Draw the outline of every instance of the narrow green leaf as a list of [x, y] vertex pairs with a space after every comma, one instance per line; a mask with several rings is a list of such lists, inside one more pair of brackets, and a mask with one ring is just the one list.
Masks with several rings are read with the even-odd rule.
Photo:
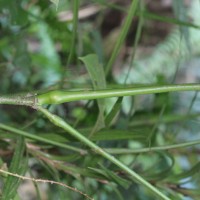
[[102, 165], [99, 166], [107, 173], [111, 180], [112, 180], [123, 187], [127, 189], [130, 185], [130, 181], [129, 181], [125, 179], [120, 177], [116, 174]]
[[[126, 140], [131, 139], [147, 142], [147, 138], [149, 130], [148, 128], [133, 128], [135, 129], [124, 130], [102, 129], [102, 130], [97, 132], [93, 135], [91, 136], [90, 140], [93, 141], [103, 141]], [[42, 138], [48, 139], [49, 138], [55, 142], [63, 143], [70, 142], [77, 142], [77, 139], [68, 134], [67, 134], [63, 132], [60, 132], [56, 133], [38, 133], [38, 135]], [[80, 130], [85, 137], [89, 137], [91, 130], [92, 129], [80, 129]]]
[[189, 199], [198, 200], [199, 200], [200, 195], [200, 191], [199, 188], [195, 189], [181, 188], [181, 187], [177, 189], [177, 193], [178, 191], [179, 193], [184, 195], [185, 196], [190, 196], [191, 198]]
[[89, 169], [93, 171], [97, 174], [99, 174], [104, 177], [108, 180], [118, 184], [127, 189], [130, 184], [130, 182], [116, 175], [116, 174], [102, 166], [100, 167], [103, 169], [92, 168], [94, 167], [89, 167]]
[[167, 180], [175, 182], [178, 182], [183, 179], [194, 176], [195, 174], [199, 174], [200, 170], [200, 162], [199, 162], [196, 164], [190, 169], [181, 173], [172, 175], [170, 177], [169, 176]]
[[127, 139], [139, 140], [145, 142], [147, 138], [148, 130], [149, 129], [142, 128], [141, 129], [125, 130], [113, 130], [105, 129], [98, 132], [93, 136], [92, 135], [91, 140], [95, 141], [99, 141], [104, 140], [104, 141], [115, 140], [129, 140]]
[[106, 74], [108, 74], [110, 72], [111, 68], [114, 63], [124, 41], [126, 37], [131, 24], [134, 16], [135, 16], [138, 4], [138, 0], [133, 0], [131, 4], [129, 10], [128, 8], [128, 13], [126, 19], [125, 19], [123, 27], [122, 26], [121, 31], [118, 39], [116, 43], [112, 54], [110, 59], [109, 60], [108, 64], [106, 66]]
[[[90, 54], [84, 57], [80, 57], [79, 59], [84, 63], [92, 81], [93, 87], [95, 90], [104, 89], [106, 88], [106, 84], [105, 75], [103, 67], [99, 62], [98, 58], [96, 54]], [[99, 130], [105, 126], [104, 117], [104, 108], [105, 110], [104, 100], [97, 100], [99, 109], [99, 114], [95, 125], [93, 131], [92, 129], [92, 133], [97, 132], [95, 131]]]
[[[129, 125], [130, 127], [145, 126], [151, 126], [155, 124], [158, 119], [158, 116], [154, 114], [148, 115], [148, 117], [145, 113], [145, 115], [135, 117], [130, 123]], [[182, 115], [184, 114], [177, 114], [179, 115], [172, 113], [174, 114], [165, 114], [160, 120], [161, 123], [173, 123], [185, 120], [185, 121], [197, 118], [200, 116], [200, 113], [190, 114]]]
[[32, 134], [26, 132], [19, 129], [14, 128], [0, 123], [0, 129], [6, 130], [19, 135], [24, 136], [27, 138], [31, 139], [35, 141], [39, 141], [42, 142], [56, 146], [60, 147], [81, 153], [84, 153], [85, 151], [75, 147], [69, 145], [54, 141], [50, 139], [42, 137]]
[[[78, 19], [79, 7], [79, 0], [74, 0], [73, 3], [73, 17], [72, 24], [73, 22], [72, 29], [72, 37], [70, 43], [71, 41], [70, 47], [70, 51], [67, 61], [67, 66], [69, 66], [73, 59], [76, 53], [76, 48], [77, 34], [79, 18]], [[66, 72], [68, 71], [63, 68], [64, 69], [63, 71], [62, 78], [60, 82], [61, 89], [63, 87], [64, 81], [66, 77]]]
[[[177, 19], [164, 16], [162, 16], [152, 13], [145, 11], [146, 12], [142, 12], [142, 14], [144, 17], [145, 18], [149, 20], [149, 19], [154, 20], [160, 21], [176, 25], [189, 27], [193, 28], [200, 29], [200, 26], [186, 21], [179, 20]], [[141, 14], [138, 11], [137, 15]]]
[[105, 176], [105, 175], [98, 173], [100, 172], [95, 172], [93, 169], [93, 171], [87, 168], [79, 167], [75, 165], [66, 165], [65, 163], [61, 163], [61, 162], [57, 165], [57, 169], [62, 170], [66, 173], [67, 172], [69, 172], [69, 174], [75, 177], [78, 175], [81, 175], [86, 176], [91, 178], [95, 178], [99, 180], [106, 180], [104, 179], [108, 180]]
[[170, 174], [171, 174], [172, 169], [174, 165], [174, 159], [172, 155], [165, 151], [166, 152], [160, 152], [162, 151], [158, 152], [157, 151], [158, 158], [156, 162], [151, 164], [153, 165], [144, 172], [142, 172], [143, 177], [150, 181], [159, 181], [164, 179]]
[[[12, 173], [20, 175], [24, 175], [24, 174], [27, 169], [27, 160], [24, 156], [25, 145], [24, 138], [21, 136], [19, 136], [17, 142], [15, 151], [9, 168], [9, 172]], [[17, 194], [17, 190], [21, 180], [19, 178], [12, 176], [7, 176], [6, 181], [5, 181], [2, 193], [2, 200], [9, 200], [13, 199], [16, 195]]]
[[106, 88], [106, 84], [105, 75], [103, 67], [99, 62], [98, 58], [96, 54], [90, 54], [84, 57], [80, 57], [79, 59], [84, 63], [92, 81], [93, 87], [95, 89], [104, 89]]
[[115, 118], [119, 112], [120, 110], [123, 98], [123, 97], [119, 98], [118, 98], [114, 105], [113, 106], [113, 107], [110, 112], [106, 117], [105, 122], [107, 127], [111, 126], [112, 123]]

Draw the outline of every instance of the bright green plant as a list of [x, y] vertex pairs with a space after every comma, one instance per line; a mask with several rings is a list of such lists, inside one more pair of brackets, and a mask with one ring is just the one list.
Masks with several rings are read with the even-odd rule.
[[[31, 97], [32, 99], [30, 101], [30, 97], [18, 98], [20, 97], [6, 98], [1, 97], [1, 103], [7, 104], [12, 104], [30, 106], [42, 112], [52, 123], [70, 133], [76, 138], [83, 143], [89, 147], [94, 152], [101, 155], [118, 166], [120, 168], [130, 175], [134, 181], [136, 181], [145, 186], [151, 190], [160, 198], [165, 199], [170, 199], [164, 195], [158, 190], [129, 168], [101, 148], [96, 145], [73, 128], [69, 125], [61, 118], [57, 116], [52, 114], [45, 109], [39, 106], [46, 104], [57, 104], [71, 101], [75, 100], [90, 99], [94, 99], [119, 96], [125, 96], [130, 95], [156, 93], [176, 91], [200, 90], [200, 85], [198, 84], [184, 85], [158, 86], [159, 87], [154, 86], [150, 86], [138, 88], [130, 88], [128, 89], [124, 88], [113, 90], [91, 91], [84, 92], [84, 97], [82, 97], [83, 93], [82, 91], [76, 92], [54, 91], [42, 95]], [[5, 128], [2, 124], [1, 128]], [[194, 142], [189, 144], [194, 145]], [[72, 148], [69, 149], [73, 150]], [[48, 140], [45, 141], [48, 142]]]
[[[190, 113], [197, 97], [200, 87], [200, 83], [180, 84], [169, 84], [159, 80], [153, 85], [143, 85], [139, 84], [131, 85], [120, 85], [114, 82], [111, 71], [127, 35], [134, 17], [139, 16], [139, 23], [130, 62], [134, 62], [134, 58], [139, 42], [146, 17], [185, 27], [185, 34], [190, 27], [198, 29], [198, 25], [187, 22], [185, 17], [179, 17], [176, 9], [177, 19], [160, 16], [150, 13], [144, 9], [145, 2], [135, 0], [131, 2], [128, 11], [112, 3], [96, 0], [102, 10], [107, 7], [119, 10], [124, 13], [125, 19], [110, 57], [102, 59], [103, 49], [99, 49], [93, 46], [90, 36], [93, 35], [94, 44], [98, 44], [100, 32], [97, 27], [95, 34], [90, 22], [79, 22], [77, 14], [86, 1], [76, 0], [72, 2], [65, 0], [52, 2], [56, 5], [56, 9], [48, 2], [28, 3], [22, 0], [18, 5], [9, 6], [10, 2], [4, 1], [0, 3], [1, 14], [0, 21], [4, 36], [0, 42], [1, 52], [0, 56], [1, 64], [0, 68], [3, 72], [0, 76], [1, 84], [0, 107], [0, 143], [2, 152], [15, 153], [7, 159], [0, 150], [1, 182], [3, 186], [0, 190], [1, 199], [19, 199], [17, 192], [21, 179], [31, 180], [34, 182], [38, 199], [42, 199], [39, 182], [54, 183], [48, 187], [49, 199], [81, 199], [85, 198], [108, 199], [115, 196], [119, 199], [183, 199], [185, 195], [197, 199], [200, 194], [197, 187], [200, 179], [195, 177], [198, 173], [199, 163], [198, 158], [195, 154], [200, 143], [200, 139], [178, 138], [178, 133], [184, 133], [184, 127], [191, 119], [197, 120], [200, 113]], [[179, 101], [170, 94], [194, 92], [196, 92], [186, 114], [180, 113], [173, 114], [175, 102]], [[84, 77], [80, 76], [75, 82], [71, 71], [64, 68], [70, 66], [85, 67], [88, 75]], [[57, 18], [57, 13], [64, 10], [61, 5], [65, 5], [64, 9], [73, 11], [74, 19], [68, 22], [60, 22]], [[143, 107], [137, 110], [136, 106], [136, 98], [144, 95], [150, 95], [154, 97], [153, 104], [144, 102]], [[23, 177], [27, 171], [32, 177], [34, 169], [29, 163], [32, 159], [43, 172], [36, 178]], [[187, 178], [190, 178], [193, 188], [189, 189], [181, 186]], [[127, 114], [123, 108], [124, 104], [128, 104], [130, 110]], [[188, 161], [188, 167], [181, 166], [184, 158]], [[185, 121], [184, 126], [175, 123]], [[67, 186], [70, 190], [62, 189]], [[150, 109], [145, 110], [149, 104]], [[181, 8], [182, 4], [176, 4]], [[98, 24], [100, 20], [93, 22]], [[29, 46], [24, 42], [25, 38]], [[189, 36], [185, 35], [186, 41]], [[104, 63], [99, 61], [105, 59]], [[69, 83], [66, 79], [70, 79]]]

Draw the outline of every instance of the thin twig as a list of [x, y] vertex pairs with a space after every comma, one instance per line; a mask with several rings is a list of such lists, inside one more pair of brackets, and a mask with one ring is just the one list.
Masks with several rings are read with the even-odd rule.
[[41, 179], [37, 179], [23, 176], [13, 173], [0, 169], [0, 172], [4, 174], [5, 174], [19, 178], [23, 180], [29, 180], [34, 182], [38, 182], [47, 183], [59, 185], [63, 187], [67, 188], [84, 196], [88, 199], [93, 200], [94, 200], [94, 199], [90, 197], [86, 194], [82, 192], [76, 188], [71, 187], [63, 183], [58, 182], [51, 180]]

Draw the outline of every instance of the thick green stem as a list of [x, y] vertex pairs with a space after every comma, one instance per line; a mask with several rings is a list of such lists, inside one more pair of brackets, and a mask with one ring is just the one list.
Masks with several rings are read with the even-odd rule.
[[68, 124], [61, 118], [49, 112], [45, 109], [41, 107], [38, 107], [38, 110], [42, 112], [52, 123], [59, 127], [60, 127], [75, 137], [93, 150], [94, 152], [99, 154], [106, 158], [113, 163], [123, 170], [128, 174], [129, 174], [132, 179], [137, 182], [146, 187], [154, 193], [160, 199], [167, 200], [171, 200], [167, 197], [156, 188], [140, 176], [125, 165], [118, 160], [113, 156], [106, 152], [95, 144], [89, 140], [76, 130]]
[[50, 104], [58, 104], [72, 101], [83, 100], [88, 100], [104, 98], [118, 97], [125, 96], [142, 95], [147, 94], [162, 93], [166, 92], [185, 91], [199, 91], [200, 89], [200, 84], [184, 84], [178, 85], [172, 84], [174, 85], [152, 86], [146, 86], [127, 88], [114, 89], [98, 90], [94, 91], [90, 90], [74, 91], [62, 91], [54, 90], [56, 91], [51, 91], [45, 94], [38, 95], [38, 103], [39, 105]]
[[188, 91], [199, 91], [200, 89], [200, 84], [179, 84], [181, 85], [172, 84], [174, 85], [150, 86], [131, 87], [115, 89], [95, 90], [90, 90], [70, 91], [58, 90], [52, 91], [39, 95], [35, 96], [37, 95], [28, 96], [30, 95], [22, 96], [12, 96], [10, 97], [0, 96], [0, 104], [1, 104], [23, 105], [28, 106], [35, 107], [47, 104], [59, 104], [72, 101], [85, 100], [90, 100], [104, 98], [118, 97], [139, 95], [150, 94], [169, 92]]

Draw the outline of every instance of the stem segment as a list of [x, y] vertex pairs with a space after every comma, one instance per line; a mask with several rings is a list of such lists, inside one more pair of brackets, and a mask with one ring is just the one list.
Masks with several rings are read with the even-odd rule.
[[172, 84], [174, 85], [152, 86], [146, 86], [127, 88], [113, 89], [97, 90], [93, 91], [93, 90], [72, 91], [61, 91], [59, 90], [51, 91], [45, 94], [38, 95], [38, 103], [39, 105], [50, 104], [59, 104], [72, 101], [83, 100], [90, 100], [104, 98], [119, 97], [124, 96], [128, 96], [141, 95], [148, 94], [163, 93], [167, 92], [184, 91], [199, 91], [200, 89], [200, 84], [184, 84], [178, 85]]
[[111, 148], [107, 148], [105, 149], [108, 153], [113, 154], [137, 154], [150, 152], [157, 151], [170, 150], [189, 147], [196, 145], [199, 145], [200, 144], [200, 140], [196, 140], [194, 141], [186, 142], [182, 143], [169, 145], [163, 146], [159, 146], [146, 148], [134, 149], [119, 148], [117, 149]]
[[37, 105], [37, 99], [35, 95], [31, 96], [4, 96], [0, 97], [0, 104], [5, 104], [16, 105], [20, 105], [29, 106], [33, 107]]
[[118, 160], [113, 156], [106, 152], [98, 146], [89, 140], [64, 121], [63, 119], [49, 112], [45, 109], [41, 107], [38, 107], [38, 110], [42, 112], [52, 123], [59, 127], [60, 127], [75, 137], [89, 147], [94, 151], [118, 166], [120, 168], [130, 175], [134, 182], [135, 181], [146, 187], [154, 193], [160, 199], [167, 200], [171, 200], [167, 197], [156, 188], [140, 176], [125, 165]]
[[37, 135], [31, 134], [21, 130], [8, 126], [4, 124], [0, 123], [0, 129], [2, 129], [16, 134], [21, 135], [32, 140], [42, 142], [56, 146], [70, 150], [77, 152], [81, 154], [86, 154], [87, 152], [85, 150], [72, 146], [58, 142], [57, 142], [53, 140], [41, 137]]

